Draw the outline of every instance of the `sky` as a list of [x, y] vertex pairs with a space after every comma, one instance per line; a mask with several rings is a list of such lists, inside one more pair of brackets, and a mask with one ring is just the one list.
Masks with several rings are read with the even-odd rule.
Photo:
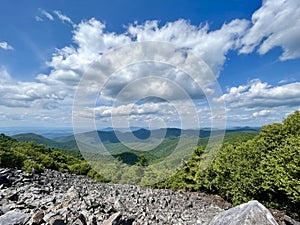
[[[126, 126], [155, 127], [166, 126], [190, 128], [213, 126], [212, 120], [218, 116], [228, 127], [241, 126], [261, 126], [268, 123], [279, 122], [289, 114], [300, 108], [300, 0], [269, 0], [259, 1], [229, 0], [225, 1], [179, 0], [152, 1], [122, 0], [100, 1], [96, 0], [84, 1], [61, 0], [56, 2], [49, 0], [42, 1], [34, 0], [28, 1], [2, 0], [0, 8], [0, 127], [71, 127], [78, 116], [94, 121], [98, 128], [113, 126], [121, 127]], [[134, 58], [134, 51], [119, 52], [122, 47], [151, 41], [156, 43], [144, 55], [167, 54], [163, 43], [168, 43], [198, 58], [209, 68], [213, 76], [203, 73], [196, 78], [191, 74], [187, 74], [178, 66], [155, 62], [141, 63], [137, 60], [133, 64], [123, 68], [116, 68], [124, 61]], [[81, 81], [92, 78], [87, 76], [97, 60], [103, 60], [108, 58], [116, 70], [103, 79], [94, 80], [96, 90], [91, 91], [91, 99], [81, 104], [76, 97], [77, 90], [91, 90], [93, 85], [80, 89]], [[225, 115], [213, 115], [221, 103], [226, 105]], [[219, 93], [213, 88], [216, 84], [221, 88]], [[112, 115], [116, 118], [117, 124], [112, 124]], [[198, 117], [199, 123], [190, 118]]]

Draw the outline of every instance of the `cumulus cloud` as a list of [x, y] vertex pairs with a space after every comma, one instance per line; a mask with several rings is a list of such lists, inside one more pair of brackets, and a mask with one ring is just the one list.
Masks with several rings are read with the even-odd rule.
[[236, 19], [227, 24], [224, 24], [219, 30], [210, 31], [208, 24], [197, 26], [192, 25], [187, 21], [182, 19], [174, 22], [170, 22], [161, 27], [159, 27], [158, 21], [148, 21], [141, 25], [135, 24], [130, 25], [128, 29], [129, 34], [138, 41], [161, 41], [170, 42], [176, 45], [192, 50], [196, 55], [200, 57], [208, 64], [215, 74], [219, 73], [226, 59], [226, 55], [229, 50], [233, 50], [239, 47], [239, 41], [246, 31], [249, 24], [249, 21]]
[[[169, 125], [173, 123], [177, 125], [184, 124], [185, 128], [197, 127], [197, 114], [199, 113], [194, 106], [195, 105], [190, 104], [185, 101], [177, 101], [175, 102], [147, 102], [143, 104], [133, 103], [124, 104], [120, 105], [105, 105], [94, 107], [84, 107], [80, 110], [76, 112], [75, 118], [95, 119], [98, 121], [117, 125], [117, 127], [124, 127], [130, 124], [134, 124], [137, 126], [147, 126], [151, 123], [156, 123], [155, 127], [159, 127], [158, 124], [169, 124]], [[209, 122], [206, 116], [205, 123]], [[209, 115], [209, 109], [208, 112]]]
[[105, 25], [96, 19], [92, 19], [88, 21], [83, 21], [77, 25], [74, 31], [73, 39], [75, 46], [67, 46], [61, 49], [57, 49], [50, 62], [46, 63], [54, 70], [49, 74], [41, 74], [37, 76], [37, 79], [46, 83], [63, 83], [70, 86], [77, 84], [84, 73], [89, 67], [92, 62], [100, 56], [113, 48], [131, 42], [130, 38], [124, 34], [118, 34], [105, 32]]
[[37, 105], [42, 108], [49, 108], [49, 104], [53, 104], [62, 101], [71, 94], [63, 87], [57, 86], [51, 86], [44, 83], [36, 82], [26, 82], [14, 81], [9, 74], [6, 69], [2, 67], [0, 70], [0, 93], [1, 97], [0, 101], [0, 105], [8, 107], [18, 107], [29, 108]]
[[300, 18], [300, 2], [297, 0], [264, 0], [262, 7], [255, 12], [252, 16], [252, 25], [242, 40], [242, 48], [240, 49], [240, 53], [250, 53], [254, 51], [257, 46], [259, 54], [265, 54], [273, 48], [277, 46], [282, 48], [283, 52], [279, 59], [283, 60], [294, 59], [300, 57]]
[[67, 94], [63, 91], [53, 91], [50, 87], [46, 85], [41, 83], [29, 82], [16, 82], [18, 83], [6, 84], [0, 86], [0, 93], [2, 97], [0, 101], [1, 104], [10, 107], [30, 107], [38, 100], [52, 100], [59, 101], [64, 99]]
[[[224, 100], [230, 108], [247, 108], [251, 109], [260, 108], [273, 108], [282, 106], [289, 107], [295, 107], [300, 106], [300, 82], [296, 82], [283, 85], [279, 86], [273, 86], [267, 83], [265, 83], [259, 80], [251, 80], [248, 84], [230, 88], [226, 94], [215, 100], [216, 101]], [[258, 115], [263, 115], [261, 114], [255, 114]], [[266, 110], [262, 112], [267, 112]]]
[[[148, 100], [153, 100], [157, 101], [159, 99], [153, 99], [150, 97], [156, 97], [167, 100], [176, 100], [189, 98], [194, 99], [201, 99], [205, 98], [205, 94], [202, 92], [209, 93], [208, 86], [204, 85], [204, 81], [201, 83], [203, 84], [202, 88], [207, 88], [203, 91], [194, 80], [182, 71], [164, 64], [152, 62], [143, 62], [145, 63], [132, 65], [112, 75], [104, 87], [101, 93], [105, 97], [112, 100], [118, 98], [119, 101], [132, 101], [149, 97]], [[207, 77], [201, 78], [206, 81], [210, 79]]]
[[13, 47], [6, 42], [5, 41], [1, 41], [3, 42], [0, 42], [0, 48], [1, 48], [5, 50], [13, 50]]
[[[90, 19], [73, 26], [73, 44], [56, 50], [51, 59], [47, 64], [51, 69], [50, 73], [36, 75], [36, 82], [27, 82], [7, 81], [12, 78], [7, 76], [8, 80], [0, 85], [1, 103], [2, 107], [11, 107], [27, 109], [34, 108], [36, 112], [40, 112], [43, 118], [50, 117], [44, 112], [51, 110], [59, 118], [65, 118], [64, 111], [72, 109], [72, 100], [78, 84], [84, 73], [90, 68], [90, 64], [96, 59], [118, 47], [138, 41], [150, 41], [170, 42], [178, 46], [183, 51], [191, 51], [206, 62], [214, 71], [217, 77], [228, 53], [231, 50], [238, 48], [238, 41], [244, 33], [248, 25], [248, 21], [236, 20], [224, 25], [219, 30], [210, 30], [208, 25], [195, 26], [184, 20], [180, 20], [163, 25], [159, 25], [157, 21], [148, 21], [143, 24], [132, 24], [122, 33], [107, 32], [105, 24], [95, 19]], [[211, 82], [207, 77], [201, 77], [203, 85], [207, 90], [201, 90], [192, 79], [182, 71], [166, 65], [157, 63], [139, 63], [118, 71], [112, 76], [101, 92], [107, 100], [116, 100], [119, 93], [123, 91], [122, 95], [117, 99], [125, 102], [115, 107], [102, 106], [96, 107], [96, 117], [100, 120], [107, 120], [111, 113], [121, 117], [123, 111], [129, 108], [128, 103], [134, 99], [156, 96], [173, 100], [182, 100], [182, 95], [174, 89], [174, 85], [180, 86], [192, 99], [204, 99], [203, 91], [207, 91]], [[179, 121], [174, 118], [175, 112], [163, 101], [153, 98], [138, 105], [134, 104], [130, 117], [136, 121], [160, 121], [161, 117], [169, 121]], [[190, 121], [192, 109], [189, 110], [188, 106], [182, 103], [179, 110], [186, 115], [186, 120]], [[143, 83], [143, 79], [151, 76], [165, 78], [165, 82], [159, 82], [155, 79]], [[55, 15], [59, 16], [62, 21], [73, 23], [57, 11]], [[127, 53], [118, 57], [129, 57], [131, 52]], [[93, 86], [88, 86], [86, 90], [93, 89]], [[136, 85], [130, 86], [131, 83], [137, 81]], [[151, 39], [150, 32], [154, 32]], [[195, 126], [194, 122], [189, 126]]]
[[96, 116], [99, 117], [122, 116], [133, 115], [144, 115], [153, 114], [157, 115], [159, 114], [163, 115], [168, 114], [175, 114], [174, 109], [170, 104], [165, 102], [161, 103], [156, 103], [150, 102], [152, 103], [147, 103], [140, 105], [132, 103], [123, 105], [115, 106], [99, 106], [95, 108], [94, 108]]
[[253, 117], [264, 117], [268, 116], [275, 111], [271, 110], [264, 109], [259, 111], [253, 113], [253, 115], [252, 113]]
[[125, 127], [129, 124], [135, 124], [139, 126], [147, 126], [147, 122], [155, 121], [159, 119], [167, 121], [171, 119], [175, 120], [174, 108], [165, 102], [154, 103], [153, 102], [139, 105], [134, 103], [125, 104], [116, 106], [111, 105], [107, 106], [87, 107], [82, 108], [80, 111], [76, 112], [75, 118], [79, 118], [95, 119], [100, 122], [113, 125], [113, 124], [117, 124], [117, 127]]
[[[240, 39], [248, 26], [248, 22], [244, 20], [236, 20], [224, 25], [218, 30], [210, 31], [208, 25], [200, 26], [191, 25], [187, 20], [180, 20], [159, 26], [158, 21], [148, 21], [143, 24], [131, 24], [124, 33], [118, 34], [111, 32], [107, 32], [105, 24], [95, 19], [91, 19], [87, 21], [83, 21], [75, 27], [73, 39], [75, 46], [67, 46], [56, 51], [48, 65], [54, 69], [50, 74], [41, 74], [36, 78], [43, 83], [61, 83], [74, 87], [93, 61], [114, 48], [135, 42], [148, 41], [169, 42], [175, 45], [180, 49], [187, 49], [205, 61], [217, 77], [226, 58], [228, 51], [238, 48]], [[149, 76], [154, 76], [163, 77], [173, 81], [184, 88], [187, 93], [194, 99], [203, 98], [203, 91], [207, 92], [212, 83], [208, 76], [203, 75], [201, 81], [205, 90], [201, 91], [194, 81], [180, 71], [153, 64], [150, 66], [146, 63], [141, 63], [121, 71], [114, 77], [113, 76], [102, 93], [107, 95], [108, 98], [114, 98], [121, 89], [137, 79]], [[170, 85], [164, 82], [153, 82], [142, 90], [133, 89], [126, 91], [127, 99], [134, 98], [143, 92], [145, 96], [148, 90], [148, 95], [158, 93], [160, 89], [165, 92], [165, 97], [172, 99], [180, 98], [172, 88]], [[127, 58], [130, 52], [126, 52], [121, 58]], [[111, 63], [116, 63], [120, 59], [111, 59]], [[151, 54], [152, 49], [147, 49], [147, 54]]]
[[75, 29], [73, 39], [78, 46], [77, 50], [69, 46], [60, 50], [54, 55], [52, 61], [48, 64], [55, 68], [59, 67], [78, 66], [80, 67], [90, 62], [100, 55], [116, 47], [135, 41], [151, 41], [170, 42], [183, 48], [191, 49], [196, 55], [200, 57], [212, 68], [214, 72], [218, 74], [226, 58], [225, 56], [229, 51], [238, 48], [238, 40], [244, 33], [249, 23], [244, 20], [235, 20], [222, 26], [219, 30], [209, 31], [208, 25], [202, 26], [195, 26], [190, 24], [185, 20], [179, 20], [174, 22], [170, 22], [160, 27], [159, 28], [158, 21], [148, 21], [141, 25], [133, 24], [128, 27], [128, 30], [121, 34], [105, 32], [105, 24], [95, 19], [81, 22]]

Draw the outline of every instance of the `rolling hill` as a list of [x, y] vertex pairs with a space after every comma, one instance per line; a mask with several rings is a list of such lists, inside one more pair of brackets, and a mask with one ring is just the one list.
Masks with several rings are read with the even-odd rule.
[[[237, 128], [232, 128], [224, 130], [212, 130], [208, 128], [197, 130], [190, 129], [168, 128], [157, 129], [153, 130], [149, 130], [142, 128], [138, 130], [134, 130], [133, 132], [122, 132], [117, 130], [115, 131], [111, 130], [105, 131], [101, 130], [96, 132], [94, 131], [78, 134], [78, 138], [84, 138], [95, 141], [99, 136], [103, 143], [118, 143], [123, 142], [130, 143], [138, 141], [152, 141], [148, 140], [151, 134], [151, 139], [162, 139], [160, 138], [169, 139], [175, 139], [179, 137], [194, 138], [198, 137], [201, 138], [205, 138], [210, 136], [211, 132], [213, 132], [213, 135], [219, 135], [223, 133], [223, 132], [227, 133], [242, 132], [253, 133], [257, 133], [260, 128], [242, 127]], [[52, 139], [57, 142], [63, 143], [76, 141], [74, 135], [65, 136], [59, 137]]]
[[[195, 130], [184, 130], [176, 128], [149, 130], [142, 128], [131, 132], [122, 132], [117, 130], [115, 131], [109, 129], [107, 130], [94, 131], [77, 134], [77, 138], [92, 144], [97, 144], [100, 138], [102, 143], [111, 151], [117, 154], [131, 150], [123, 144], [128, 144], [138, 149], [142, 150], [145, 144], [154, 144], [163, 139], [163, 143], [162, 147], [168, 145], [168, 141], [173, 146], [175, 142], [170, 140], [175, 140], [180, 137], [187, 138], [198, 138], [201, 143], [208, 142], [204, 139], [209, 137], [211, 133], [210, 129], [206, 128], [199, 131]], [[58, 149], [78, 150], [79, 149], [74, 135], [62, 136], [51, 139], [45, 137], [34, 133], [25, 133], [12, 136], [15, 140], [21, 141], [34, 142]], [[259, 130], [259, 128], [243, 127], [233, 128], [225, 130], [226, 135], [231, 133], [239, 135], [245, 133], [251, 133], [256, 134]], [[225, 131], [222, 130], [213, 130], [213, 135], [219, 135]], [[156, 150], [161, 151], [157, 147]], [[236, 135], [230, 135], [233, 137]]]
[[[160, 160], [171, 155], [178, 144], [180, 135], [182, 135], [181, 149], [187, 149], [195, 143], [194, 140], [200, 136], [198, 140], [198, 145], [205, 146], [209, 140], [210, 130], [206, 129], [200, 130], [200, 133], [194, 130], [183, 130], [175, 128], [169, 128], [167, 129], [161, 129], [150, 131], [146, 129], [140, 129], [132, 132], [108, 131], [86, 132], [79, 135], [79, 139], [97, 146], [97, 141], [99, 137], [104, 144], [106, 149], [114, 158], [120, 158], [125, 163], [132, 165], [139, 161], [139, 157], [144, 156], [149, 163]], [[75, 138], [73, 135], [51, 139], [32, 133], [26, 133], [13, 136], [13, 138], [19, 141], [35, 142], [41, 144], [54, 148], [68, 150], [67, 154], [81, 158], [82, 158], [77, 146]], [[233, 129], [227, 130], [224, 139], [224, 143], [229, 143], [247, 140], [253, 138], [257, 133], [256, 129], [248, 128], [238, 128], [237, 130]], [[95, 153], [87, 146], [83, 156], [87, 158], [92, 158]], [[222, 131], [217, 130], [214, 134], [218, 136]], [[165, 137], [160, 144], [160, 137]], [[147, 139], [151, 136], [151, 139]]]
[[46, 146], [61, 149], [78, 149], [75, 139], [72, 141], [59, 142], [34, 133], [22, 133], [24, 134], [20, 134], [11, 136], [13, 138], [19, 141], [23, 141], [30, 142], [32, 141], [36, 143], [45, 145]]

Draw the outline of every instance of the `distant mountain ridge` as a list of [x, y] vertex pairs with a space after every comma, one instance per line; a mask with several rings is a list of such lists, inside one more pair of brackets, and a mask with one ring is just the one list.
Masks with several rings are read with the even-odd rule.
[[[114, 144], [124, 142], [128, 143], [135, 142], [152, 141], [148, 138], [157, 139], [167, 139], [172, 140], [180, 137], [193, 138], [206, 138], [211, 135], [218, 135], [223, 133], [244, 132], [258, 132], [260, 128], [242, 127], [237, 128], [232, 128], [224, 130], [220, 130], [216, 129], [213, 130], [206, 128], [198, 130], [173, 128], [165, 128], [150, 130], [143, 128], [129, 132], [128, 131], [124, 132], [117, 130], [98, 130], [97, 132], [93, 131], [77, 134], [79, 138], [85, 139], [91, 141], [95, 143], [100, 138], [103, 143], [110, 144]], [[63, 149], [78, 149], [74, 135], [62, 136], [51, 139], [34, 133], [26, 133], [10, 136], [19, 141], [33, 141], [37, 143], [56, 148]]]
[[27, 142], [31, 141], [38, 142], [36, 143], [47, 145], [52, 144], [56, 144], [57, 142], [43, 136], [38, 134], [32, 133], [22, 133], [24, 134], [19, 134], [11, 136], [18, 141], [27, 141]]
[[13, 138], [19, 141], [23, 141], [30, 142], [32, 141], [37, 143], [40, 144], [47, 145], [45, 146], [61, 149], [78, 149], [75, 139], [73, 140], [75, 141], [58, 142], [54, 140], [50, 139], [38, 134], [32, 133], [22, 133], [24, 134], [20, 134], [11, 136]]
[[55, 127], [57, 128], [51, 127], [0, 127], [0, 133], [3, 133], [7, 135], [8, 136], [12, 136], [20, 134], [28, 133], [32, 133], [37, 134], [50, 139], [57, 137], [71, 135], [73, 134], [73, 128], [69, 127]]

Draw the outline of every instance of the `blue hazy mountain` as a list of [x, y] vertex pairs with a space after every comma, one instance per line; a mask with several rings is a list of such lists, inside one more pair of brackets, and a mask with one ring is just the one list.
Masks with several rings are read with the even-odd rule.
[[[243, 127], [238, 127], [236, 128], [231, 128], [224, 130], [206, 128], [198, 130], [189, 129], [169, 128], [165, 128], [150, 130], [143, 128], [135, 129], [131, 132], [127, 131], [120, 131], [116, 129], [108, 128], [102, 130], [86, 132], [78, 134], [82, 140], [87, 140], [92, 143], [97, 143], [99, 137], [104, 144], [114, 144], [123, 142], [124, 143], [141, 142], [145, 141], [146, 142], [159, 139], [165, 139], [169, 140], [176, 139], [180, 137], [193, 138], [205, 138], [211, 135], [218, 135], [223, 133], [244, 132], [258, 132], [261, 128]], [[33, 141], [37, 143], [46, 145], [51, 147], [63, 149], [77, 149], [76, 139], [74, 135], [64, 135], [63, 137], [60, 131], [56, 134], [51, 130], [53, 138], [49, 138], [39, 134], [31, 133], [26, 133], [14, 135], [10, 135], [14, 138], [20, 141]]]
[[64, 136], [72, 135], [73, 133], [73, 129], [69, 127], [24, 127], [0, 127], [0, 133], [3, 133], [9, 136], [10, 136], [27, 133], [32, 133], [37, 134], [50, 139], [57, 137]]

